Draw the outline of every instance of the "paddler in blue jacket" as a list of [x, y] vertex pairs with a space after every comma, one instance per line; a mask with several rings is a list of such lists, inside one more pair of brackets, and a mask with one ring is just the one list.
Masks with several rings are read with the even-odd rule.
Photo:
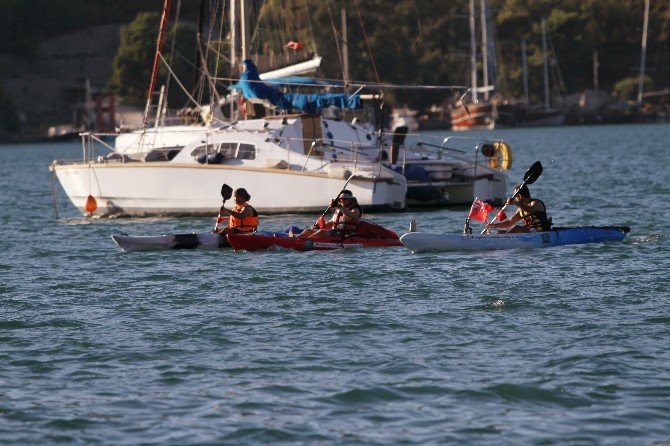
[[[528, 188], [525, 184], [515, 186], [516, 197], [507, 201], [507, 205], [515, 205], [518, 209], [516, 213], [510, 218], [501, 222], [488, 224], [486, 228], [510, 228], [509, 230], [501, 232], [512, 233], [541, 232], [550, 230], [551, 226], [551, 219], [547, 217], [546, 207], [542, 200], [532, 198]], [[516, 225], [518, 221], [522, 221], [522, 225]]]

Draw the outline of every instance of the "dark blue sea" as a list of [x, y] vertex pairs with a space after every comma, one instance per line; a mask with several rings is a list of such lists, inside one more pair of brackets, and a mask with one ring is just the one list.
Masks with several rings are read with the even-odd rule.
[[[497, 130], [482, 134], [508, 139], [514, 151], [514, 166], [509, 172], [509, 191], [534, 161], [541, 160], [545, 171], [530, 191], [545, 202], [556, 225], [629, 225], [632, 229], [625, 242], [502, 252], [414, 254], [403, 248], [332, 252], [280, 252], [184, 251], [122, 253], [110, 239], [113, 233], [140, 235], [209, 231], [213, 218], [92, 219], [81, 217], [58, 189], [59, 219], [55, 218], [48, 165], [52, 159], [73, 159], [82, 156], [79, 143], [0, 146], [0, 444], [311, 444], [670, 445], [670, 124]], [[460, 232], [467, 208], [370, 215], [372, 219], [402, 234], [414, 218], [422, 231]], [[285, 215], [262, 218], [262, 229], [273, 230], [312, 222], [316, 216]]]

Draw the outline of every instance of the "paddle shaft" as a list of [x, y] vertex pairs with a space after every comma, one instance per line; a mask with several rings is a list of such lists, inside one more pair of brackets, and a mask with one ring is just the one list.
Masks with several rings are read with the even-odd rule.
[[[221, 218], [221, 214], [219, 211], [214, 228], [214, 231], [217, 231], [218, 229], [219, 221]], [[225, 206], [226, 199], [224, 199], [222, 205], [223, 206]]]

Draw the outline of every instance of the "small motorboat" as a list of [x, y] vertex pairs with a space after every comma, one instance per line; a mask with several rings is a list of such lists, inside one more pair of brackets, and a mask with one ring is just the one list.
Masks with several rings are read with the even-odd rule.
[[299, 251], [328, 250], [380, 247], [402, 246], [397, 234], [381, 226], [363, 219], [359, 223], [357, 233], [351, 236], [337, 237], [301, 238], [275, 234], [254, 233], [250, 234], [228, 234], [227, 239], [234, 250], [244, 250], [248, 251], [288, 249]]
[[626, 234], [630, 232], [630, 228], [626, 226], [606, 226], [602, 227], [590, 226], [583, 226], [579, 227], [556, 227], [544, 232], [483, 234], [459, 234], [412, 232], [404, 234], [400, 239], [403, 245], [415, 253], [422, 252], [457, 251], [479, 251], [524, 248], [542, 248], [575, 244], [597, 243], [623, 240]]

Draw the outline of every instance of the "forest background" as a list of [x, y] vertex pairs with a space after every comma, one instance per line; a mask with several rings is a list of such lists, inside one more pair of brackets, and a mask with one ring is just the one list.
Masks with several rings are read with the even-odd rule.
[[[463, 85], [469, 84], [470, 56], [467, 0], [252, 0], [253, 51], [285, 56], [294, 51], [284, 46], [291, 40], [303, 43], [305, 52], [315, 51], [324, 57], [320, 75], [329, 78], [342, 79], [340, 11], [343, 6], [348, 12], [348, 38], [351, 78], [362, 81], [377, 81], [402, 84]], [[541, 19], [545, 18], [566, 92], [573, 92], [593, 88], [596, 81], [599, 89], [617, 94], [620, 100], [635, 99], [640, 62], [644, 0], [488, 0], [497, 62], [496, 91], [506, 98], [519, 98], [522, 94], [521, 40], [526, 41], [531, 101], [539, 102], [542, 94], [542, 53], [540, 33]], [[3, 85], [3, 80], [23, 75], [16, 67], [27, 67], [36, 60], [40, 43], [57, 36], [109, 23], [122, 23], [120, 44], [106, 91], [119, 93], [127, 103], [141, 103], [146, 92], [162, 1], [144, 0], [113, 2], [98, 0], [0, 0], [0, 131], [19, 131], [21, 126], [16, 114], [15, 94]], [[652, 1], [649, 17], [645, 90], [670, 87], [670, 1]], [[175, 64], [177, 72], [186, 73], [194, 67], [197, 27], [201, 2], [197, 0], [172, 0], [172, 9], [180, 8], [179, 56]], [[444, 96], [397, 90], [387, 95], [387, 101], [420, 109], [445, 100]], [[235, 77], [226, 63], [220, 66], [219, 75]], [[183, 80], [188, 88], [193, 88], [196, 77], [185, 75]], [[219, 1], [206, 0], [206, 10], [216, 7]], [[594, 56], [598, 61], [597, 80], [594, 76]]]

